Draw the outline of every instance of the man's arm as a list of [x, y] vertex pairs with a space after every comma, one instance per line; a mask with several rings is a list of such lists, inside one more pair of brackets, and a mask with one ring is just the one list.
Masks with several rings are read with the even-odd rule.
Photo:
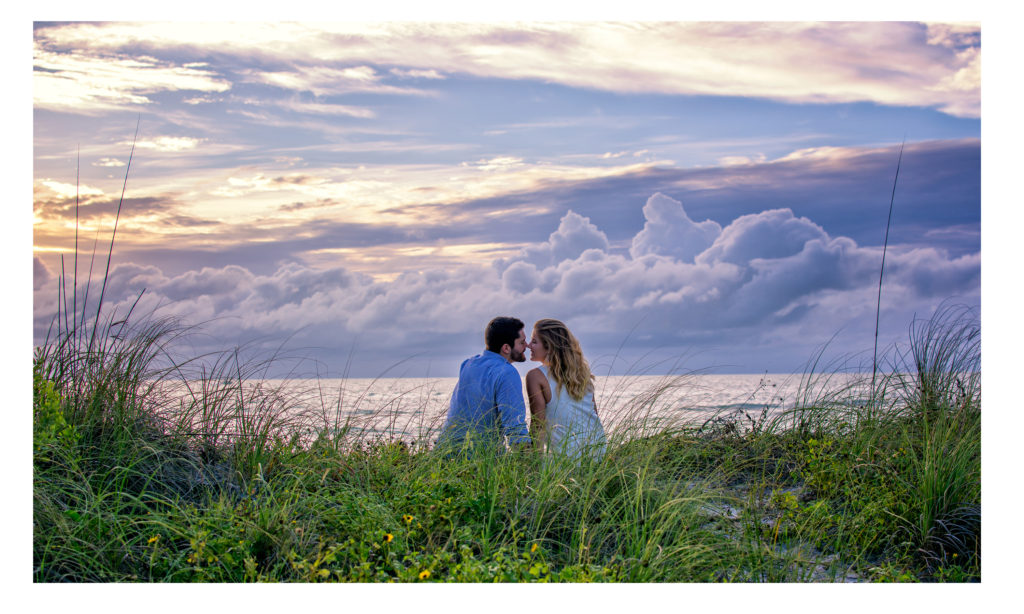
[[496, 399], [502, 435], [508, 437], [510, 445], [530, 445], [530, 439], [525, 420], [525, 405], [522, 392], [522, 384], [517, 372], [513, 368], [503, 371], [497, 382]]

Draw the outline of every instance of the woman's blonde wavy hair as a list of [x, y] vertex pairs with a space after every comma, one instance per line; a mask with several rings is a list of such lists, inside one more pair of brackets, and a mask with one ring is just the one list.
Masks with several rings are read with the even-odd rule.
[[541, 319], [534, 324], [534, 333], [541, 341], [546, 353], [546, 360], [551, 374], [557, 386], [556, 391], [562, 387], [566, 389], [571, 397], [577, 401], [582, 400], [593, 384], [593, 375], [576, 338], [562, 322], [554, 319]]

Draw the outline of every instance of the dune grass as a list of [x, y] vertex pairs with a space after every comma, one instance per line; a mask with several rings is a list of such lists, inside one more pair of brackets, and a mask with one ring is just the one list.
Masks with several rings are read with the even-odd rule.
[[[892, 351], [890, 366], [868, 398], [828, 386], [828, 374], [806, 376], [801, 401], [794, 410], [758, 417], [724, 415], [700, 424], [653, 423], [649, 410], [671, 382], [622, 403], [627, 414], [610, 433], [606, 458], [575, 466], [525, 450], [444, 456], [430, 447], [439, 416], [425, 416], [416, 433], [372, 437], [355, 421], [338, 422], [339, 399], [315, 407], [258, 378], [267, 365], [232, 352], [188, 360], [173, 357], [188, 329], [173, 321], [152, 319], [137, 327], [111, 315], [93, 333], [66, 326], [34, 356], [33, 573], [36, 582], [142, 581], [146, 582], [273, 581], [637, 582], [980, 581], [980, 373], [977, 321], [969, 311], [944, 308], [929, 320], [912, 324], [909, 347]], [[393, 406], [381, 400], [382, 415]]]
[[[630, 399], [617, 390], [600, 390], [598, 402], [617, 411], [604, 460], [574, 465], [524, 450], [445, 455], [430, 447], [442, 416], [423, 414], [414, 432], [380, 434], [370, 424], [395, 423], [397, 399], [384, 399], [368, 416], [352, 417], [353, 401], [320, 388], [305, 396], [265, 376], [283, 354], [254, 359], [241, 349], [201, 357], [182, 354], [193, 329], [174, 320], [104, 312], [105, 274], [96, 305], [88, 303], [96, 247], [84, 285], [79, 283], [77, 230], [70, 298], [62, 268], [54, 326], [33, 357], [33, 577], [36, 582], [689, 582], [980, 581], [980, 325], [971, 311], [944, 306], [930, 319], [912, 322], [908, 347], [893, 349], [879, 379], [877, 350], [867, 391], [811, 364], [794, 409], [780, 413], [724, 413], [696, 425], [657, 418], [654, 409], [680, 382], [670, 376]], [[117, 221], [105, 264], [109, 274]]]

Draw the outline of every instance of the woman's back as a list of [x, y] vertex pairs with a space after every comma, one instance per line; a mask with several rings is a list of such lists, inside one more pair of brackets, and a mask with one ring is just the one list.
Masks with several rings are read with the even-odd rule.
[[581, 400], [573, 399], [564, 386], [559, 387], [546, 366], [540, 366], [541, 370], [547, 378], [551, 392], [551, 401], [546, 405], [545, 422], [548, 435], [547, 448], [549, 452], [562, 453], [575, 459], [585, 454], [590, 454], [596, 459], [602, 457], [605, 451], [606, 441], [604, 430], [596, 412], [592, 385]]

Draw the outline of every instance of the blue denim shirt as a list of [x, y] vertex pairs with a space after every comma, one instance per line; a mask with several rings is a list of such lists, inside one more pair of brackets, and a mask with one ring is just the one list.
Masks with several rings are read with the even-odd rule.
[[485, 349], [483, 353], [465, 360], [460, 367], [459, 378], [451, 398], [450, 405], [439, 442], [461, 445], [470, 430], [483, 436], [484, 440], [507, 437], [510, 444], [530, 443], [525, 417], [525, 407], [522, 389], [522, 382], [517, 370], [500, 354]]

